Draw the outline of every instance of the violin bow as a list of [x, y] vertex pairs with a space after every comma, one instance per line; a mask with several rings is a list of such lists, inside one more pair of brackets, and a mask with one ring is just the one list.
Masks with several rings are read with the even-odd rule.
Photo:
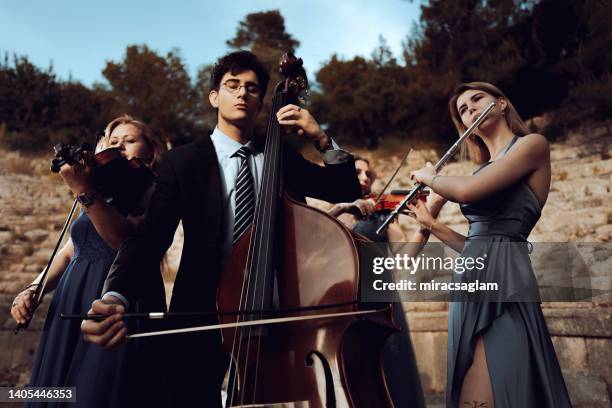
[[[299, 321], [329, 318], [333, 318], [364, 315], [382, 312], [390, 308], [390, 306], [384, 306], [382, 308], [310, 315], [300, 316], [285, 316], [227, 323], [188, 327], [176, 329], [148, 332], [135, 333], [127, 336], [127, 339], [201, 331], [205, 331], [228, 328], [233, 328], [255, 326], [261, 326]], [[342, 303], [318, 305], [303, 307], [283, 309], [276, 309], [254, 310], [247, 311], [243, 310], [223, 312], [212, 311], [208, 312], [179, 312], [167, 313], [163, 312], [143, 313], [128, 313], [121, 316], [125, 319], [127, 318], [156, 320], [163, 319], [189, 317], [220, 316], [252, 314], [274, 314], [320, 310], [345, 306], [356, 305], [357, 301], [351, 301]], [[62, 319], [77, 320], [94, 320], [101, 321], [109, 316], [104, 315], [59, 314]]]
[[[51, 265], [55, 257], [61, 243], [75, 211], [78, 201], [75, 199], [66, 219], [59, 237], [51, 256], [42, 274], [40, 281], [36, 288], [33, 299], [32, 315], [42, 301], [45, 291], [44, 293], [48, 280], [48, 273]], [[14, 334], [18, 333], [21, 328], [28, 328], [32, 318], [23, 324], [20, 323], [14, 330]]]
[[240, 321], [231, 323], [227, 323], [198, 326], [167, 330], [138, 333], [127, 335], [127, 339], [156, 336], [184, 333], [192, 332], [216, 330], [220, 329], [256, 326], [260, 326], [309, 320], [355, 316], [371, 314], [383, 312], [390, 309], [393, 306], [389, 305], [377, 309], [361, 310], [346, 312], [340, 312], [334, 313], [299, 316], [271, 318], [256, 320]]
[[[189, 317], [197, 317], [214, 316], [218, 317], [225, 316], [231, 316], [257, 314], [275, 314], [299, 312], [319, 310], [356, 305], [357, 301], [351, 301], [339, 303], [318, 305], [302, 307], [279, 309], [240, 310], [226, 311], [178, 312], [154, 312], [126, 313], [121, 316], [125, 319], [167, 319]], [[62, 319], [77, 320], [92, 320], [101, 321], [107, 318], [109, 315], [95, 314], [69, 314], [61, 313], [60, 316]]]
[[402, 160], [381, 191], [376, 198], [375, 203], [378, 203], [391, 183], [398, 173], [401, 168], [405, 163], [409, 155], [412, 151], [412, 148], [410, 148], [403, 158]]

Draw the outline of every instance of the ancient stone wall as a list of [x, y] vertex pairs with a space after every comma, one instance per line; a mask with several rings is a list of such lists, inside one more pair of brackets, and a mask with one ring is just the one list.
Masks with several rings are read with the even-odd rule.
[[[44, 320], [49, 295], [29, 329], [13, 335], [14, 323], [10, 317], [10, 305], [16, 293], [26, 286], [44, 267], [52, 250], [72, 201], [71, 195], [58, 177], [49, 173], [47, 160], [20, 156], [16, 153], [0, 151], [0, 324], [0, 385], [25, 384], [28, 378], [36, 346]], [[588, 134], [571, 134], [561, 143], [551, 144], [553, 179], [551, 192], [541, 218], [529, 239], [535, 242], [584, 242], [609, 243], [612, 239], [612, 154], [609, 143], [612, 133], [609, 128], [603, 127]], [[566, 303], [544, 303], [543, 308], [572, 399], [576, 407], [609, 407], [612, 393], [612, 299], [604, 294], [594, 302]], [[438, 302], [405, 304], [423, 387], [431, 407], [442, 406], [446, 377], [447, 304]], [[595, 249], [586, 255], [592, 286], [612, 292], [611, 260]], [[372, 158], [372, 163], [379, 173], [379, 188], [400, 161], [402, 152], [398, 151], [358, 152]], [[409, 171], [437, 158], [434, 151], [422, 150], [413, 152], [392, 188], [407, 188]], [[438, 219], [465, 234], [467, 226], [456, 204], [448, 203]], [[180, 251], [181, 235], [179, 230], [174, 247], [168, 258], [169, 268], [165, 274], [169, 294]], [[474, 167], [471, 163], [452, 163], [444, 170], [445, 174], [467, 175]], [[407, 234], [414, 230], [414, 223], [406, 217], [401, 223]], [[538, 273], [548, 273], [543, 264]]]

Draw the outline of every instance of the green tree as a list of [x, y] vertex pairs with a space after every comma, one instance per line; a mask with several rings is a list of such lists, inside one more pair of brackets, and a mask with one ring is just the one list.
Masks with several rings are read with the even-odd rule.
[[381, 36], [379, 46], [374, 50], [369, 60], [359, 56], [347, 61], [341, 60], [335, 55], [319, 70], [316, 77], [319, 88], [313, 95], [313, 111], [318, 119], [329, 126], [329, 132], [339, 139], [350, 140], [354, 143], [363, 144], [370, 148], [375, 148], [385, 135], [400, 134], [404, 132], [401, 121], [402, 116], [398, 115], [399, 109], [407, 102], [403, 99], [403, 92], [409, 80], [404, 69], [398, 64], [385, 40]]
[[104, 95], [77, 82], [64, 82], [60, 84], [60, 102], [53, 121], [54, 133], [51, 138], [51, 143], [62, 142], [87, 142], [92, 143], [95, 139], [97, 132], [104, 128], [107, 120], [103, 115], [104, 111], [104, 104], [110, 102], [104, 98]]
[[108, 62], [103, 71], [104, 76], [110, 85], [109, 92], [114, 102], [117, 114], [128, 113], [142, 120], [152, 127], [161, 140], [167, 145], [182, 144], [194, 138], [198, 130], [195, 126], [196, 102], [196, 93], [191, 85], [191, 81], [178, 51], [173, 49], [164, 57], [159, 55], [145, 45], [133, 45], [127, 47], [123, 60], [119, 62]]
[[612, 47], [612, 32], [609, 28], [609, 23], [612, 19], [612, 5], [610, 1], [589, 0], [580, 2], [564, 0], [555, 1], [545, 0], [534, 6], [533, 18], [534, 34], [540, 57], [546, 60], [549, 70], [564, 78], [568, 91], [555, 105], [561, 107], [553, 113], [553, 122], [558, 130], [578, 124], [584, 120], [599, 120], [607, 118], [612, 114], [612, 56], [609, 51]]
[[0, 124], [4, 124], [1, 138], [3, 143], [9, 147], [27, 150], [39, 150], [47, 147], [54, 119], [60, 102], [61, 94], [60, 86], [56, 80], [52, 66], [45, 70], [39, 69], [30, 62], [27, 57], [14, 55], [11, 65], [7, 54], [0, 66]]
[[519, 108], [537, 111], [542, 107], [537, 96], [531, 95], [530, 100], [516, 91], [528, 84], [522, 83], [519, 87], [516, 79], [520, 78], [527, 83], [537, 76], [529, 70], [531, 59], [529, 41], [530, 35], [528, 21], [533, 5], [531, 1], [511, 0], [490, 0], [486, 1], [464, 0], [450, 2], [432, 0], [422, 5], [420, 22], [412, 36], [404, 43], [404, 57], [408, 74], [411, 79], [406, 90], [407, 100], [419, 105], [406, 110], [402, 121], [409, 124], [415, 138], [432, 137], [446, 143], [456, 137], [447, 110], [447, 101], [452, 90], [459, 82], [480, 81], [492, 82], [504, 90]]
[[210, 89], [210, 78], [212, 66], [211, 64], [206, 64], [199, 68], [195, 84], [196, 100], [196, 114], [195, 114], [197, 126], [207, 130], [212, 130], [217, 122], [217, 111], [211, 106], [208, 98]]
[[272, 93], [273, 87], [284, 78], [278, 73], [278, 64], [281, 56], [286, 52], [294, 53], [300, 43], [286, 32], [284, 18], [278, 10], [248, 14], [244, 21], [240, 21], [235, 37], [227, 41], [227, 45], [235, 50], [249, 50], [259, 57], [270, 73], [270, 82], [267, 94], [258, 120], [257, 131], [261, 133], [265, 131], [271, 109]]

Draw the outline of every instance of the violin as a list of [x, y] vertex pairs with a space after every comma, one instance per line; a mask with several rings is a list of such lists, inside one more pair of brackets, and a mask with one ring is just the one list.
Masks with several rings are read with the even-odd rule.
[[[94, 184], [96, 191], [106, 198], [108, 203], [116, 208], [123, 214], [128, 214], [135, 210], [141, 198], [155, 177], [155, 173], [145, 163], [142, 159], [137, 158], [127, 159], [121, 152], [120, 148], [109, 148], [94, 155], [91, 162], [93, 169]], [[84, 158], [85, 153], [93, 150], [91, 146], [87, 143], [77, 146], [61, 143], [54, 147], [55, 157], [51, 164], [51, 171], [57, 173], [64, 164], [74, 165]]]
[[[140, 159], [136, 158], [128, 160], [118, 148], [109, 148], [94, 155], [92, 161], [95, 190], [107, 199], [106, 201], [124, 215], [132, 213], [138, 208], [139, 201], [154, 179], [156, 174]], [[79, 146], [61, 143], [54, 146], [55, 157], [52, 161], [50, 168], [52, 172], [58, 173], [64, 164], [74, 165], [82, 160], [86, 153], [94, 150], [90, 144], [84, 143]], [[54, 249], [44, 270], [39, 284], [36, 288], [33, 298], [33, 312], [39, 306], [45, 293], [48, 276], [48, 272], [70, 223], [77, 206], [78, 201], [74, 200]], [[14, 331], [15, 335], [22, 329], [29, 327], [30, 320], [23, 324], [18, 324]]]
[[[411, 190], [403, 189], [396, 189], [387, 194], [377, 195], [371, 195], [367, 197], [375, 200], [374, 213], [392, 212], [402, 201], [409, 194]], [[422, 201], [426, 201], [426, 199], [429, 194], [429, 190], [423, 190], [420, 194], [418, 198], [422, 200]]]

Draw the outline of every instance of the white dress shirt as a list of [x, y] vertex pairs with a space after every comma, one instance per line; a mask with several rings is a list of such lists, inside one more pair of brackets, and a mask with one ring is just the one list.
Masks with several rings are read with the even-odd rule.
[[[232, 249], [233, 234], [235, 211], [235, 206], [236, 180], [240, 166], [241, 160], [239, 156], [232, 157], [243, 145], [226, 135], [216, 126], [211, 136], [212, 143], [215, 149], [219, 166], [222, 190], [221, 194], [223, 206], [222, 233], [222, 257], [228, 256]], [[250, 171], [253, 177], [255, 197], [257, 200], [261, 183], [261, 176], [263, 169], [263, 152], [256, 151], [253, 142], [249, 141], [245, 146], [249, 147], [252, 153], [247, 159]]]

